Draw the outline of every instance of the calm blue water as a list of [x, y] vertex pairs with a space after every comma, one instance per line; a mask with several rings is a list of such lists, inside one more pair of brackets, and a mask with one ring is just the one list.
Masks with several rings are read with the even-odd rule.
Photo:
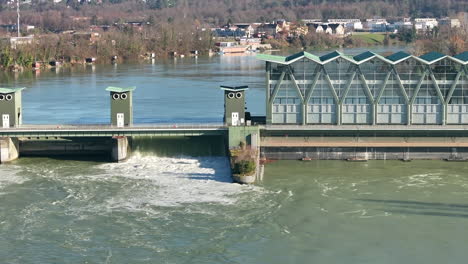
[[3, 78], [2, 86], [11, 86], [28, 87], [23, 93], [23, 120], [24, 124], [49, 123], [110, 123], [110, 104], [109, 93], [104, 90], [109, 86], [118, 86], [122, 87], [133, 86], [138, 87], [134, 93], [134, 115], [135, 123], [171, 123], [222, 122], [223, 108], [223, 93], [219, 88], [220, 84], [235, 85], [249, 85], [250, 89], [247, 102], [250, 111], [264, 115], [265, 109], [263, 89], [264, 83], [264, 64], [251, 56], [234, 57], [230, 56], [209, 58], [187, 58], [154, 63], [84, 66], [46, 70], [34, 75], [30, 73], [21, 74], [16, 77]]

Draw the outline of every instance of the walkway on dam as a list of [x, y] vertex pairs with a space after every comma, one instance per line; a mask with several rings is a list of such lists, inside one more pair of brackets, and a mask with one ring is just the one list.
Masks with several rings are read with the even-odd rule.
[[[6, 128], [0, 128], [0, 137], [105, 137], [128, 136], [219, 136], [226, 135], [229, 129], [226, 125], [219, 123], [186, 123], [184, 124], [135, 124], [131, 126], [119, 127], [108, 125], [23, 125], [18, 127]], [[320, 136], [335, 137], [367, 137], [365, 136], [392, 137], [417, 136], [428, 137], [433, 136], [438, 137], [442, 136], [449, 137], [468, 137], [468, 125], [395, 125], [304, 125], [260, 125], [259, 128], [263, 137], [281, 137], [283, 138]]]
[[6, 128], [0, 128], [0, 137], [107, 137], [130, 136], [216, 136], [221, 136], [227, 133], [228, 128], [222, 124], [212, 124], [209, 123], [205, 124], [142, 124], [125, 127], [119, 127], [107, 125], [22, 125], [18, 127]]

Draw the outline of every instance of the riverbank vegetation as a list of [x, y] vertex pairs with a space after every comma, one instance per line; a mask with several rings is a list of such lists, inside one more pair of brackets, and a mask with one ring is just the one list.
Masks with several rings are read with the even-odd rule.
[[253, 175], [256, 171], [256, 162], [255, 164], [256, 151], [245, 145], [245, 143], [241, 143], [240, 148], [232, 149], [230, 150], [231, 164], [232, 171], [233, 175], [238, 176], [248, 176]]
[[[188, 0], [147, 0], [146, 2], [133, 0], [75, 1], [70, 0], [55, 4], [40, 2], [22, 6], [21, 20], [24, 25], [35, 25], [35, 30], [22, 34], [33, 33], [34, 37], [30, 44], [22, 44], [15, 47], [8, 42], [0, 41], [0, 68], [16, 70], [29, 67], [37, 60], [46, 64], [50, 61], [58, 61], [64, 64], [73, 64], [84, 63], [85, 58], [96, 58], [98, 63], [109, 63], [113, 57], [119, 60], [139, 60], [147, 54], [154, 54], [158, 57], [166, 57], [175, 53], [187, 55], [196, 50], [200, 54], [208, 53], [217, 40], [210, 31], [210, 27], [231, 22], [265, 22], [277, 19], [285, 19], [289, 21], [298, 21], [303, 18], [312, 18], [323, 19], [332, 18], [418, 16], [448, 16], [467, 9], [466, 0], [417, 0], [413, 1], [397, 0], [389, 1], [379, 0], [375, 1], [333, 0], [255, 0], [227, 1], [207, 0], [202, 1]], [[339, 48], [363, 47], [377, 45], [405, 45], [411, 43], [418, 54], [426, 50], [433, 50], [453, 55], [458, 52], [467, 50], [467, 30], [438, 28], [425, 35], [416, 35], [413, 29], [394, 34], [384, 34], [356, 33], [343, 38], [311, 32], [300, 37], [288, 38], [280, 36], [262, 41], [272, 45], [276, 49], [325, 50]], [[16, 13], [13, 7], [6, 4], [6, 0], [0, 0], [0, 24], [16, 24]], [[96, 32], [100, 36], [95, 38], [87, 38], [77, 37], [76, 32]], [[0, 36], [7, 36], [7, 32], [0, 29]]]

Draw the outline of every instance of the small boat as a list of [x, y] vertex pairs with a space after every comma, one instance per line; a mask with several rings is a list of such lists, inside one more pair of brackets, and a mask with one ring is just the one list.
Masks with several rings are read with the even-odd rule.
[[309, 157], [304, 157], [300, 160], [305, 161], [310, 161], [313, 160]]

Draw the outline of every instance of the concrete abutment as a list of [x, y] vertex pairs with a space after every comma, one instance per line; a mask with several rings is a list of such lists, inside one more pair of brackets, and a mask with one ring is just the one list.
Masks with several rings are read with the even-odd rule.
[[113, 136], [112, 141], [111, 160], [115, 162], [119, 162], [124, 160], [127, 159], [129, 152], [129, 142], [127, 137], [114, 137]]
[[0, 139], [0, 163], [3, 163], [10, 162], [17, 159], [19, 156], [19, 142], [18, 138], [4, 137]]

